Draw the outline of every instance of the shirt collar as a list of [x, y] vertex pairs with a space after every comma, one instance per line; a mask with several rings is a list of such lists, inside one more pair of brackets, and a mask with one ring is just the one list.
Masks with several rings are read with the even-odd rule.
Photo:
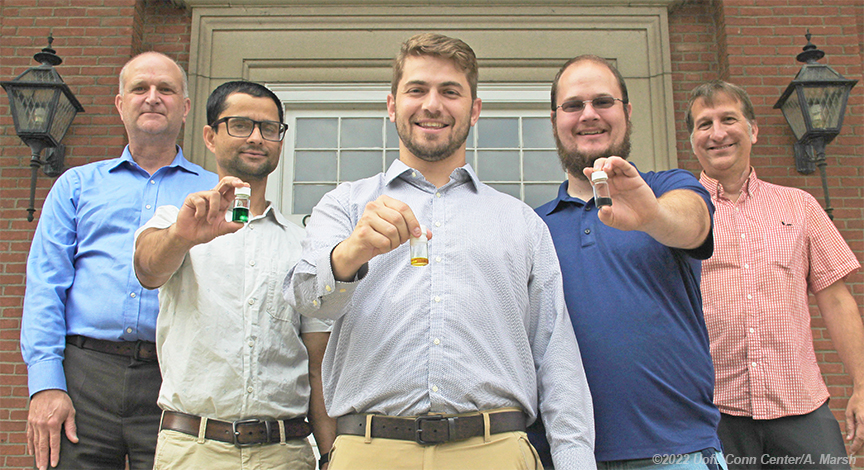
[[[454, 169], [450, 176], [451, 180], [458, 182], [472, 181], [475, 190], [482, 184], [470, 164], [466, 163], [464, 166]], [[408, 166], [403, 161], [396, 159], [391, 165], [385, 174], [385, 185], [390, 185], [396, 179], [408, 173], [418, 171]], [[411, 181], [411, 176], [407, 176], [404, 179]]]
[[278, 224], [284, 227], [289, 225], [290, 223], [287, 218], [285, 218], [281, 211], [277, 210], [273, 207], [272, 203], [268, 201], [268, 206], [266, 210], [265, 208], [264, 216], [268, 215], [269, 212]]
[[[708, 176], [703, 169], [700, 176], [700, 182], [706, 189], [714, 200], [716, 200], [723, 196], [723, 188], [719, 181]], [[755, 168], [751, 166], [749, 175], [741, 189], [741, 194], [750, 197], [753, 193], [758, 191], [761, 183], [756, 174]]]
[[[179, 168], [187, 172], [194, 174], [199, 174], [199, 170], [185, 158], [181, 147], [175, 146], [177, 153], [172, 162], [165, 167], [174, 168]], [[108, 170], [112, 171], [124, 164], [132, 166], [134, 168], [140, 168], [133, 158], [128, 144], [124, 149], [122, 155], [117, 161], [117, 163]]]
[[267, 207], [263, 213], [259, 216], [256, 216], [250, 219], [250, 224], [254, 221], [263, 219], [267, 218], [272, 219], [272, 221], [286, 228], [290, 224], [292, 224], [281, 212], [274, 207], [270, 201], [267, 201]]
[[545, 215], [550, 215], [566, 205], [569, 204], [585, 205], [585, 202], [578, 198], [572, 196], [567, 192], [569, 180], [565, 180], [559, 187], [558, 193], [555, 199], [547, 206]]

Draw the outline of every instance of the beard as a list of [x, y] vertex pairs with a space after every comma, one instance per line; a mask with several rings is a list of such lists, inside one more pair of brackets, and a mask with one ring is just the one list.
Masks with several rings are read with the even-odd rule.
[[273, 172], [278, 164], [278, 161], [274, 162], [269, 158], [266, 159], [257, 164], [251, 164], [243, 160], [240, 155], [245, 149], [240, 149], [235, 157], [223, 165], [228, 174], [235, 176], [245, 181], [256, 180], [264, 180], [269, 174]]
[[466, 141], [470, 128], [470, 121], [466, 121], [463, 125], [457, 127], [458, 122], [452, 124], [453, 128], [449, 139], [438, 141], [426, 140], [425, 142], [421, 141], [422, 137], [413, 136], [413, 125], [410, 120], [406, 121], [399, 120], [397, 115], [396, 124], [397, 133], [405, 148], [412, 154], [418, 158], [427, 162], [435, 162], [443, 160], [454, 154]]
[[629, 117], [626, 122], [626, 128], [625, 133], [621, 142], [617, 144], [610, 144], [607, 148], [594, 152], [583, 152], [577, 147], [571, 150], [566, 149], [559, 137], [557, 129], [557, 125], [553, 124], [553, 134], [556, 142], [556, 146], [560, 161], [562, 166], [565, 171], [574, 176], [587, 180], [582, 171], [585, 167], [592, 167], [597, 159], [613, 156], [618, 156], [626, 160], [628, 159], [631, 149], [631, 138], [632, 126]]

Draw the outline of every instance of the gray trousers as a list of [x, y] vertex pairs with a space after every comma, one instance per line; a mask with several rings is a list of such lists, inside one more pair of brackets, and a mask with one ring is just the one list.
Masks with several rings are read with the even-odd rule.
[[98, 352], [67, 344], [65, 351], [64, 367], [69, 395], [76, 411], [76, 422], [79, 441], [76, 445], [66, 439], [65, 431], [61, 431], [61, 448], [58, 470], [77, 470], [124, 469], [128, 455], [130, 470], [152, 470], [161, 412], [156, 403], [161, 383], [161, 375], [157, 361], [142, 361], [127, 357]]
[[830, 410], [827, 402], [812, 412], [804, 415], [792, 416], [769, 420], [755, 420], [751, 418], [721, 414], [718, 434], [724, 447], [724, 453], [729, 470], [774, 469], [815, 469], [848, 470], [850, 466], [841, 431], [838, 422]]

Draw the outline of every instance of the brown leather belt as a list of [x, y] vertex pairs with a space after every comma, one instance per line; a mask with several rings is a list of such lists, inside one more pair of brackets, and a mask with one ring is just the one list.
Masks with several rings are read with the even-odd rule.
[[[243, 447], [260, 444], [281, 443], [279, 421], [264, 421], [256, 419], [251, 419], [229, 422], [207, 419], [204, 438], [232, 444], [239, 447]], [[196, 416], [170, 411], [164, 411], [160, 430], [164, 429], [171, 430], [198, 437], [201, 418]], [[290, 440], [304, 438], [312, 432], [311, 426], [303, 417], [283, 421], [285, 430], [285, 441]]]
[[146, 341], [120, 342], [96, 339], [77, 335], [71, 335], [66, 338], [67, 344], [71, 344], [83, 349], [87, 349], [109, 354], [130, 357], [142, 361], [151, 362], [157, 360], [156, 343]]
[[[431, 445], [461, 440], [484, 435], [484, 421], [482, 415], [459, 416], [431, 415], [412, 417], [394, 417], [382, 415], [372, 415], [371, 437], [414, 441], [422, 445]], [[526, 431], [526, 415], [520, 411], [489, 412], [490, 426], [490, 434], [519, 431]], [[366, 435], [366, 414], [351, 414], [337, 418], [337, 435], [344, 434], [362, 436]]]

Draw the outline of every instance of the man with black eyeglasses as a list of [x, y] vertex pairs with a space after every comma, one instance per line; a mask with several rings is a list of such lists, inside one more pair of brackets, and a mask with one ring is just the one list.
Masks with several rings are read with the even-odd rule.
[[[335, 422], [325, 415], [320, 372], [330, 327], [325, 321], [300, 317], [280, 295], [282, 281], [299, 257], [304, 230], [288, 221], [265, 198], [267, 179], [279, 162], [284, 134], [283, 113], [280, 99], [263, 85], [235, 80], [217, 87], [207, 101], [207, 120], [203, 134], [206, 147], [215, 154], [220, 183], [212, 190], [190, 194], [181, 207], [166, 206], [158, 208], [153, 218], [136, 232], [135, 271], [143, 287], [160, 289], [160, 315], [157, 322], [156, 341], [163, 378], [158, 404], [163, 410], [154, 469], [218, 469], [257, 468], [314, 470], [316, 459], [306, 438], [313, 431], [322, 455], [328, 453], [335, 437]], [[235, 222], [226, 217], [240, 188], [251, 189], [248, 223]]]
[[[712, 401], [714, 376], [699, 289], [700, 261], [712, 256], [712, 205], [709, 195], [690, 172], [679, 170], [642, 173], [629, 162], [632, 107], [622, 75], [602, 58], [581, 55], [563, 65], [552, 84], [551, 121], [560, 159], [568, 177], [554, 200], [536, 209], [550, 229], [562, 270], [566, 302], [580, 350], [593, 400], [596, 432], [595, 455], [599, 469], [642, 468], [675, 464], [674, 469], [710, 469], [725, 468], [716, 429], [720, 416]], [[612, 204], [598, 208], [590, 179], [598, 171], [606, 172]], [[541, 453], [545, 447], [542, 431], [531, 436]]]

